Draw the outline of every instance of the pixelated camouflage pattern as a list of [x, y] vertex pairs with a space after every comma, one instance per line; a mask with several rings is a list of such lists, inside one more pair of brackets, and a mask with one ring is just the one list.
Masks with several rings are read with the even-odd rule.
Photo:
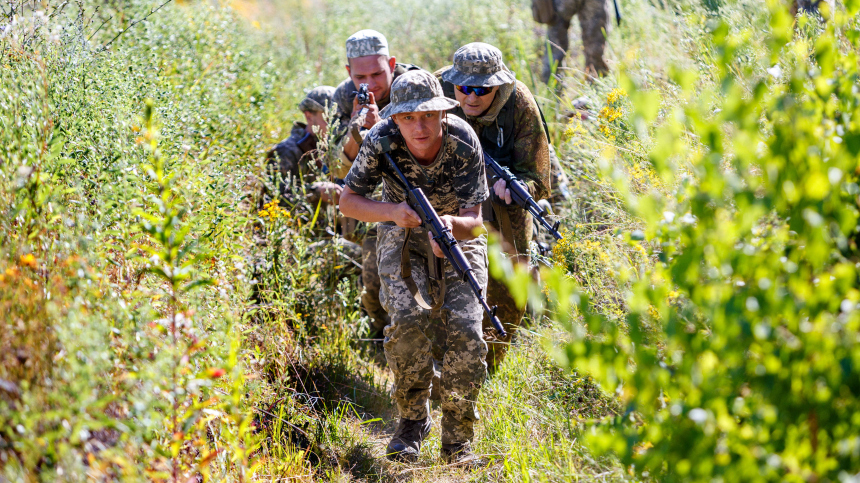
[[424, 70], [415, 70], [398, 77], [391, 85], [390, 104], [380, 111], [380, 117], [388, 117], [399, 113], [416, 112], [443, 111], [459, 107], [459, 101], [445, 97], [439, 80], [432, 74]]
[[362, 284], [364, 289], [362, 293], [361, 300], [362, 306], [371, 319], [370, 334], [374, 337], [381, 336], [383, 329], [390, 323], [390, 318], [385, 310], [380, 303], [379, 296], [381, 290], [378, 269], [377, 246], [377, 238], [376, 229], [372, 233], [368, 233], [363, 240], [361, 248], [362, 262]]
[[298, 106], [301, 111], [326, 112], [331, 105], [333, 105], [334, 99], [335, 88], [331, 86], [318, 86], [311, 90], [299, 104]]
[[384, 35], [377, 31], [369, 29], [365, 29], [357, 32], [350, 36], [346, 41], [346, 54], [348, 59], [374, 55], [380, 55], [389, 56], [388, 43]]
[[[348, 125], [352, 116], [353, 102], [357, 89], [351, 78], [347, 78], [336, 87], [334, 95], [334, 101], [338, 107], [337, 114], [340, 124], [344, 128]], [[419, 69], [417, 66], [410, 64], [396, 63], [392, 82], [406, 72]], [[390, 103], [390, 95], [382, 99], [376, 99], [376, 103], [380, 110], [385, 108]]]
[[585, 60], [585, 72], [591, 75], [605, 75], [608, 71], [608, 67], [605, 62], [604, 55], [606, 40], [611, 24], [606, 0], [554, 0], [555, 9], [557, 14], [549, 26], [547, 37], [551, 47], [552, 57], [546, 56], [542, 76], [544, 82], [548, 81], [551, 71], [551, 64], [556, 61], [561, 68], [566, 53], [569, 49], [569, 39], [568, 32], [572, 18], [578, 16], [581, 29]]
[[[476, 297], [448, 263], [444, 262], [446, 287], [442, 309], [432, 314], [418, 306], [401, 276], [401, 251], [405, 230], [392, 224], [379, 224], [377, 242], [378, 273], [380, 278], [380, 301], [391, 320], [384, 330], [386, 358], [395, 378], [394, 397], [402, 418], [421, 419], [429, 415], [429, 400], [434, 373], [433, 353], [441, 356], [442, 430], [443, 442], [469, 441], [474, 435], [474, 423], [479, 417], [475, 402], [480, 388], [486, 376], [486, 347], [481, 330], [482, 309]], [[463, 120], [451, 117], [445, 120], [446, 135], [439, 156], [430, 166], [423, 167], [417, 164], [401, 142], [392, 144], [391, 154], [409, 181], [424, 189], [430, 202], [440, 215], [458, 215], [460, 209], [476, 206], [488, 196], [480, 145], [474, 133]], [[402, 190], [383, 178], [380, 165], [382, 148], [381, 138], [396, 133], [396, 126], [390, 118], [371, 129], [345, 181], [357, 193], [368, 196], [378, 184], [383, 183], [383, 201], [397, 203], [405, 199]], [[418, 288], [428, 295], [427, 269], [424, 260], [414, 253], [428, 253], [429, 242], [425, 231], [416, 229], [409, 241], [414, 279]], [[480, 284], [487, 286], [486, 238], [479, 238], [460, 242]], [[434, 350], [433, 343], [444, 332], [446, 350], [443, 354]]]
[[[440, 375], [442, 419], [442, 443], [454, 443], [472, 440], [474, 434], [474, 424], [479, 418], [476, 402], [479, 390], [486, 378], [485, 360], [487, 349], [481, 329], [482, 308], [468, 284], [461, 279], [447, 261], [443, 263], [446, 289], [444, 303], [438, 312], [432, 313], [418, 306], [401, 276], [401, 248], [405, 232], [401, 227], [380, 224], [377, 248], [381, 286], [380, 299], [392, 322], [384, 329], [385, 338], [384, 345], [387, 362], [394, 376], [393, 396], [402, 418], [421, 419], [430, 415], [429, 401], [434, 373], [432, 338], [437, 337], [442, 327], [446, 336]], [[428, 294], [427, 268], [423, 259], [415, 253], [427, 253], [429, 243], [426, 231], [416, 228], [410, 238], [411, 263], [416, 284], [424, 294]], [[487, 283], [486, 239], [482, 236], [471, 240], [459, 242], [482, 287]]]
[[[487, 182], [480, 144], [473, 130], [461, 119], [455, 116], [448, 116], [443, 122], [445, 137], [437, 159], [428, 166], [422, 166], [417, 163], [399, 138], [391, 143], [391, 156], [409, 181], [422, 189], [438, 214], [458, 216], [460, 208], [471, 208], [483, 202], [488, 197]], [[400, 186], [383, 177], [383, 172], [390, 173], [390, 168], [382, 155], [383, 149], [381, 139], [399, 133], [393, 120], [389, 118], [380, 122], [370, 130], [345, 180], [345, 184], [358, 194], [365, 196], [371, 194], [378, 184], [384, 180], [383, 186], [382, 201], [394, 203], [405, 201], [405, 193]]]
[[455, 85], [476, 86], [484, 86], [488, 87], [512, 83], [516, 80], [514, 75], [503, 62], [502, 53], [499, 49], [489, 44], [478, 42], [473, 42], [460, 47], [454, 54], [452, 68], [446, 71], [443, 79]]

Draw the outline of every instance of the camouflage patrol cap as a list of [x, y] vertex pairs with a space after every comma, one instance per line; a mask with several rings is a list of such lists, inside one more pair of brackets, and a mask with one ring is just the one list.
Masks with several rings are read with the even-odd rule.
[[333, 103], [333, 99], [335, 88], [330, 86], [318, 86], [311, 90], [302, 101], [297, 105], [302, 112], [310, 111], [315, 112], [325, 112]]
[[375, 55], [389, 55], [388, 44], [384, 35], [374, 30], [366, 29], [355, 33], [346, 40], [346, 47], [347, 59]]
[[442, 74], [442, 79], [456, 85], [491, 87], [511, 83], [516, 80], [515, 76], [504, 64], [501, 51], [497, 48], [486, 43], [476, 42], [461, 46], [454, 54], [452, 67]]
[[445, 97], [441, 85], [434, 75], [421, 69], [407, 72], [397, 77], [391, 86], [390, 95], [390, 104], [380, 112], [380, 116], [387, 117], [400, 113], [411, 112], [444, 111], [459, 106], [459, 102]]

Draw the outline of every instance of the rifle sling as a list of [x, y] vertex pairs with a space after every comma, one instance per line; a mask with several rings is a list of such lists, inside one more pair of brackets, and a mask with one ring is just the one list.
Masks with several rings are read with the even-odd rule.
[[[412, 229], [406, 229], [403, 244], [401, 248], [401, 276], [407, 287], [418, 305], [426, 310], [437, 311], [441, 308], [444, 302], [444, 297], [446, 289], [444, 272], [441, 272], [441, 261], [431, 251], [425, 259], [425, 263], [429, 258], [434, 261], [432, 269], [426, 262], [425, 268], [427, 275], [428, 296], [433, 297], [430, 293], [431, 281], [435, 279], [439, 280], [440, 290], [436, 301], [432, 304], [427, 302], [417, 285], [412, 277], [412, 268], [410, 255], [409, 242], [412, 233]], [[431, 271], [431, 269], [435, 271], [435, 275]]]

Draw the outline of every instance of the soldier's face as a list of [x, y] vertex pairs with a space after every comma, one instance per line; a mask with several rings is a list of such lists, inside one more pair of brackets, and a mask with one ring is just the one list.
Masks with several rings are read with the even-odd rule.
[[473, 92], [468, 95], [463, 94], [459, 89], [455, 89], [455, 99], [460, 102], [462, 108], [465, 114], [469, 116], [479, 116], [483, 114], [488, 110], [494, 99], [499, 88], [494, 86], [492, 92], [480, 97]]
[[356, 87], [363, 83], [367, 83], [369, 87], [369, 91], [373, 93], [376, 100], [378, 101], [388, 97], [393, 78], [393, 73], [396, 62], [394, 57], [389, 57], [381, 55], [374, 55], [350, 59], [349, 63], [346, 67], [353, 82]]
[[304, 113], [309, 132], [313, 132], [313, 128], [317, 127], [317, 135], [320, 139], [325, 135], [327, 128], [327, 124], [324, 112], [304, 111]]
[[438, 150], [442, 137], [442, 117], [443, 113], [440, 111], [430, 111], [426, 112], [411, 112], [395, 114], [393, 117], [405, 142], [414, 155], [419, 156]]

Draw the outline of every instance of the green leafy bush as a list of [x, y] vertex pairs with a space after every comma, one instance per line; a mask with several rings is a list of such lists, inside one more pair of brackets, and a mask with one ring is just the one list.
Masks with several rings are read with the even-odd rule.
[[[858, 95], [858, 2], [849, 2], [834, 11], [823, 8], [826, 23], [803, 17], [797, 30], [783, 5], [771, 1], [766, 26], [741, 30], [712, 19], [708, 52], [714, 67], [701, 73], [677, 68], [672, 75], [680, 103], [662, 103], [658, 92], [626, 80], [634, 111], [629, 121], [648, 148], [650, 165], [673, 192], [630, 190], [625, 173], [606, 168], [632, 213], [644, 222], [644, 245], [656, 259], [655, 265], [633, 281], [627, 301], [629, 313], [620, 327], [595, 311], [566, 275], [549, 275], [550, 298], [562, 320], [575, 313], [584, 323], [572, 323], [572, 340], [554, 349], [568, 366], [590, 372], [624, 404], [623, 415], [591, 426], [588, 442], [594, 450], [615, 452], [640, 475], [667, 481], [841, 481], [860, 469], [860, 304], [858, 257], [860, 102]], [[659, 344], [645, 340], [649, 320], [658, 320], [661, 334]], [[754, 38], [766, 48], [754, 60], [744, 54], [745, 45]]]

